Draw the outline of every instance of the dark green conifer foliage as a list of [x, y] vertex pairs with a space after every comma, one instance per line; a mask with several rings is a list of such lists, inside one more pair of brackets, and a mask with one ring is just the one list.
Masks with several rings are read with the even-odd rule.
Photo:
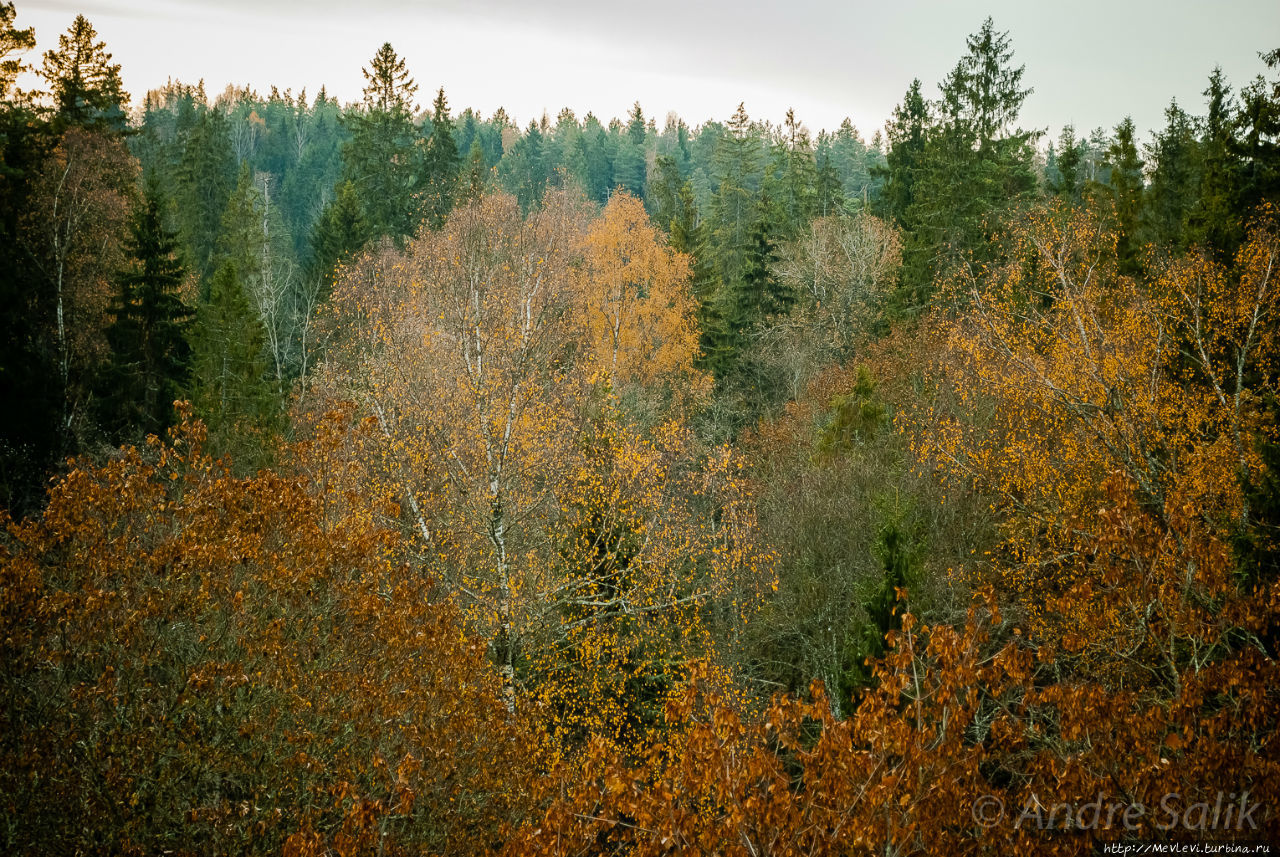
[[1188, 222], [1198, 194], [1200, 179], [1200, 153], [1193, 120], [1174, 100], [1165, 111], [1166, 124], [1147, 149], [1146, 160], [1151, 169], [1151, 179], [1144, 198], [1143, 233], [1145, 240], [1158, 246], [1185, 249], [1189, 238]]
[[83, 15], [77, 15], [67, 33], [60, 35], [58, 49], [46, 51], [40, 75], [47, 83], [56, 107], [56, 125], [59, 129], [75, 126], [122, 134], [127, 124], [126, 107], [130, 96], [122, 89], [119, 64], [111, 62], [112, 57], [98, 37], [96, 30]]
[[1144, 195], [1143, 165], [1135, 141], [1135, 127], [1131, 118], [1127, 117], [1115, 128], [1115, 138], [1107, 152], [1107, 164], [1109, 168], [1110, 189], [1117, 219], [1119, 234], [1117, 245], [1117, 256], [1122, 272], [1132, 275], [1139, 272], [1141, 259], [1139, 227]]
[[179, 260], [177, 237], [163, 227], [163, 204], [154, 182], [149, 182], [143, 201], [131, 224], [128, 249], [134, 263], [118, 277], [118, 292], [111, 308], [112, 321], [106, 332], [111, 354], [104, 375], [101, 396], [103, 427], [115, 441], [135, 441], [148, 434], [163, 435], [174, 419], [173, 402], [179, 397], [187, 381], [189, 365], [187, 330], [193, 313], [178, 294], [187, 272]]
[[335, 197], [327, 207], [313, 229], [311, 258], [307, 268], [307, 275], [311, 281], [321, 283], [320, 294], [326, 297], [332, 285], [332, 278], [336, 268], [359, 253], [371, 236], [354, 188], [348, 181], [338, 185]]
[[911, 190], [912, 197], [905, 224], [910, 231], [904, 255], [904, 292], [896, 300], [902, 310], [916, 311], [929, 302], [936, 278], [964, 265], [983, 262], [994, 250], [986, 239], [1002, 217], [1026, 201], [1036, 188], [1031, 142], [1036, 135], [1015, 126], [1021, 107], [1031, 90], [1021, 85], [1025, 66], [1013, 67], [1013, 53], [1008, 34], [996, 31], [989, 17], [978, 32], [967, 39], [968, 52], [942, 82], [936, 125], [926, 135], [926, 145]]
[[454, 137], [454, 127], [443, 88], [441, 88], [434, 101], [431, 122], [431, 135], [428, 140], [425, 158], [426, 186], [425, 213], [432, 228], [440, 229], [454, 205], [458, 191], [458, 181], [461, 164], [458, 150]]
[[409, 75], [404, 62], [388, 43], [383, 45], [365, 70], [364, 109], [349, 111], [343, 121], [353, 137], [343, 149], [343, 179], [353, 185], [361, 201], [366, 221], [373, 237], [390, 237], [400, 242], [415, 233], [422, 219], [423, 151], [412, 117], [416, 108], [412, 99], [418, 87]]
[[279, 402], [267, 373], [262, 325], [248, 298], [234, 262], [228, 260], [216, 271], [211, 283], [209, 298], [198, 309], [192, 340], [192, 362], [190, 395], [196, 415], [208, 426], [210, 448], [217, 455], [230, 454], [237, 465], [249, 473], [266, 461], [272, 437], [278, 426], [280, 410]]
[[237, 163], [229, 142], [227, 120], [220, 110], [204, 110], [195, 123], [186, 141], [177, 170], [175, 198], [177, 215], [191, 265], [200, 280], [202, 296], [207, 296], [209, 280], [216, 266], [217, 242], [228, 201], [236, 185]]
[[921, 81], [917, 78], [912, 81], [901, 103], [895, 109], [887, 126], [889, 151], [886, 156], [886, 164], [882, 169], [884, 185], [875, 208], [878, 214], [892, 218], [900, 225], [909, 229], [912, 225], [908, 220], [914, 200], [914, 189], [925, 148], [926, 137], [931, 121], [930, 112], [921, 92]]
[[1228, 262], [1233, 259], [1243, 236], [1242, 224], [1238, 212], [1240, 168], [1235, 125], [1235, 108], [1231, 92], [1220, 67], [1216, 67], [1210, 77], [1208, 88], [1203, 92], [1207, 99], [1207, 108], [1200, 144], [1201, 163], [1199, 192], [1188, 218], [1188, 244], [1202, 248], [1220, 262]]

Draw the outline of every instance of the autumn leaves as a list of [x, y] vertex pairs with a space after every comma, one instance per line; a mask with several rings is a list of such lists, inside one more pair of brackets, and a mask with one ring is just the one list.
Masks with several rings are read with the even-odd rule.
[[669, 249], [635, 198], [619, 193], [599, 215], [570, 191], [556, 191], [526, 216], [512, 197], [492, 194], [459, 209], [440, 232], [424, 232], [401, 253], [387, 249], [348, 270], [334, 291], [335, 328], [349, 331], [312, 387], [313, 408], [349, 400], [378, 427], [357, 459], [365, 492], [398, 505], [421, 562], [461, 605], [470, 629], [488, 641], [502, 677], [508, 713], [542, 718], [563, 752], [588, 733], [629, 741], [655, 723], [665, 697], [692, 659], [710, 654], [714, 635], [707, 623], [732, 624], [768, 586], [770, 566], [755, 544], [753, 519], [734, 457], [725, 449], [705, 449], [685, 424], [689, 405], [708, 392], [708, 379], [693, 366], [697, 353], [696, 304], [688, 289], [689, 259]]

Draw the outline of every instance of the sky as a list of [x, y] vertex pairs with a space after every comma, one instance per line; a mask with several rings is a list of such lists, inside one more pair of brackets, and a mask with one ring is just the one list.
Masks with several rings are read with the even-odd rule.
[[1199, 115], [1207, 77], [1216, 64], [1237, 88], [1265, 71], [1257, 53], [1280, 47], [1280, 3], [1275, 0], [1164, 0], [1160, 2], [996, 0], [925, 3], [908, 0], [787, 0], [644, 0], [624, 4], [593, 0], [365, 0], [358, 10], [337, 0], [17, 0], [17, 27], [35, 26], [39, 52], [53, 47], [78, 12], [90, 19], [117, 63], [134, 102], [169, 79], [190, 83], [203, 79], [211, 97], [232, 83], [268, 93], [271, 86], [314, 95], [322, 84], [343, 102], [359, 99], [365, 67], [379, 46], [388, 40], [406, 61], [424, 107], [442, 85], [455, 112], [469, 106], [488, 116], [500, 105], [522, 124], [567, 106], [581, 118], [590, 110], [603, 119], [625, 116], [635, 101], [660, 124], [671, 110], [694, 126], [708, 119], [725, 120], [742, 101], [751, 117], [780, 123], [789, 107], [814, 132], [850, 118], [866, 138], [883, 126], [913, 78], [921, 78], [927, 98], [966, 50], [965, 40], [988, 16], [1011, 37], [1015, 64], [1026, 64], [1024, 83], [1035, 90], [1024, 105], [1019, 124], [1055, 137], [1067, 122], [1083, 132], [1101, 126], [1109, 129], [1130, 114], [1144, 139], [1161, 126], [1170, 98]]

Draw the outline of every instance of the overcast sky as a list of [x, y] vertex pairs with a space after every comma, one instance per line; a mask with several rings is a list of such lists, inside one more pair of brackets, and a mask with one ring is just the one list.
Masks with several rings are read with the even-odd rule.
[[1023, 108], [1022, 126], [1056, 133], [1068, 122], [1085, 131], [1132, 115], [1143, 137], [1162, 124], [1162, 111], [1172, 97], [1199, 114], [1207, 75], [1219, 63], [1236, 88], [1265, 70], [1257, 54], [1280, 46], [1280, 2], [1269, 0], [1128, 2], [1117, 0], [947, 2], [800, 0], [770, 4], [752, 0], [651, 0], [614, 4], [593, 0], [367, 0], [358, 8], [330, 0], [17, 0], [17, 26], [35, 26], [39, 51], [52, 47], [77, 13], [86, 14], [112, 53], [134, 102], [169, 78], [192, 83], [203, 78], [212, 96], [231, 83], [314, 94], [321, 84], [344, 102], [358, 99], [363, 82], [360, 70], [386, 40], [406, 59], [424, 105], [442, 85], [455, 111], [470, 105], [487, 116], [500, 106], [522, 123], [567, 105], [580, 116], [622, 117], [636, 99], [658, 122], [673, 109], [691, 124], [728, 117], [742, 100], [753, 117], [780, 121], [789, 106], [814, 132], [850, 116], [867, 138], [884, 123], [914, 76], [921, 78], [928, 96], [965, 51], [965, 39], [991, 14], [998, 29], [1010, 31], [1016, 62], [1026, 65], [1025, 83], [1036, 90]]

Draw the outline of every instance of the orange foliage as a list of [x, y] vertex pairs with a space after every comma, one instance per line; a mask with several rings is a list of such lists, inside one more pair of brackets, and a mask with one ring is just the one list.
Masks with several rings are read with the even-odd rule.
[[415, 854], [449, 847], [468, 854], [485, 848], [528, 797], [531, 773], [520, 726], [491, 716], [500, 690], [485, 662], [484, 647], [461, 633], [456, 612], [427, 576], [398, 561], [397, 535], [358, 515], [341, 515], [300, 478], [266, 473], [237, 480], [201, 452], [202, 429], [187, 425], [169, 446], [154, 440], [146, 450], [128, 449], [102, 466], [78, 465], [54, 488], [42, 519], [8, 527], [0, 570], [0, 634], [4, 655], [0, 794], [17, 829], [4, 832], [8, 845], [48, 853], [170, 853]]

